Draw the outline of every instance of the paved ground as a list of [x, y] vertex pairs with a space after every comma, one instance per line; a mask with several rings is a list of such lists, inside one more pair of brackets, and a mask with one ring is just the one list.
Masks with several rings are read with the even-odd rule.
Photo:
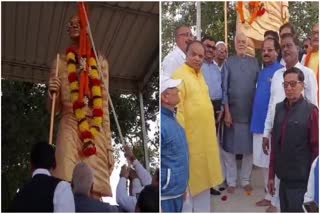
[[[252, 195], [248, 196], [242, 188], [238, 187], [233, 195], [226, 192], [226, 190], [222, 192], [221, 196], [211, 196], [211, 211], [214, 212], [265, 212], [266, 207], [258, 207], [254, 204], [260, 200], [264, 197], [263, 182], [262, 172], [258, 168], [254, 167], [252, 173], [252, 179], [251, 177], [253, 189]], [[227, 195], [227, 200], [223, 201], [220, 197]]]

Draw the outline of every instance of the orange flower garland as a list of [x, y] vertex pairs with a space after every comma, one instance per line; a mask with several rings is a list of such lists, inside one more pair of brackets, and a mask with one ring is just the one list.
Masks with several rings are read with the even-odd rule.
[[67, 63], [68, 77], [70, 92], [70, 99], [73, 105], [73, 110], [76, 118], [78, 122], [79, 136], [82, 142], [83, 142], [82, 151], [85, 156], [90, 156], [96, 154], [96, 148], [94, 143], [94, 139], [100, 131], [102, 124], [103, 111], [102, 108], [102, 96], [101, 83], [99, 75], [97, 68], [97, 63], [95, 58], [92, 54], [89, 60], [89, 65], [90, 69], [89, 74], [89, 79], [90, 89], [91, 95], [89, 103], [92, 103], [93, 107], [92, 112], [93, 117], [90, 126], [87, 119], [85, 107], [86, 107], [86, 103], [80, 97], [79, 87], [81, 83], [79, 83], [77, 71], [78, 58], [75, 50], [71, 48], [67, 48]]
[[[255, 21], [258, 16], [262, 16], [266, 11], [266, 10], [263, 3], [259, 1], [251, 1], [247, 4], [249, 4], [249, 9], [251, 16], [249, 21], [248, 22], [250, 25]], [[237, 10], [239, 14], [241, 23], [245, 23], [244, 15], [243, 11], [243, 7], [244, 5], [242, 1], [239, 1], [237, 6]]]

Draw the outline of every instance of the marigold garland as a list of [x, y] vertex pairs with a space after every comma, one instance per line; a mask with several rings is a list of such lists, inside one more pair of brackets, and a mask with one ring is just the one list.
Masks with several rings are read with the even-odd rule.
[[[260, 1], [251, 1], [248, 3], [249, 5], [250, 16], [251, 15], [249, 22], [248, 20], [249, 25], [250, 25], [255, 21], [258, 16], [262, 16], [266, 11], [265, 7], [264, 9], [264, 4]], [[245, 23], [243, 8], [244, 5], [242, 1], [239, 1], [237, 6], [237, 10], [239, 14], [241, 23]]]
[[77, 66], [79, 62], [75, 49], [71, 48], [67, 48], [67, 65], [68, 77], [70, 93], [70, 99], [73, 105], [73, 111], [76, 118], [78, 122], [79, 136], [83, 143], [82, 150], [83, 154], [87, 157], [97, 153], [95, 147], [94, 140], [97, 135], [100, 131], [102, 124], [103, 111], [102, 108], [102, 98], [101, 83], [99, 75], [97, 68], [97, 63], [95, 58], [92, 53], [88, 61], [89, 61], [89, 83], [91, 96], [89, 97], [90, 99], [88, 103], [92, 103], [92, 117], [91, 124], [88, 122], [85, 109], [86, 108], [86, 104], [80, 96], [80, 84], [83, 76], [77, 74]]

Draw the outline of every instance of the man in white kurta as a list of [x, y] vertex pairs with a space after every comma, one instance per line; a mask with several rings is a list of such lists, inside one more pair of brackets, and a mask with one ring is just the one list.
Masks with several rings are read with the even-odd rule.
[[[281, 47], [283, 58], [286, 64], [286, 67], [280, 69], [275, 72], [271, 82], [270, 97], [267, 115], [264, 128], [263, 137], [263, 149], [265, 154], [270, 155], [270, 150], [271, 152], [269, 141], [273, 124], [275, 112], [275, 107], [277, 103], [282, 102], [285, 98], [285, 93], [283, 89], [282, 83], [284, 82], [283, 73], [288, 69], [292, 67], [296, 67], [300, 69], [304, 73], [305, 81], [305, 88], [304, 92], [307, 100], [316, 105], [317, 105], [317, 84], [315, 75], [312, 70], [306, 67], [299, 63], [298, 59], [299, 41], [294, 37], [290, 34], [284, 34], [281, 40]], [[275, 182], [275, 186], [276, 190], [275, 196], [271, 201], [272, 206], [280, 208], [279, 197], [279, 180], [276, 176]]]
[[165, 76], [171, 77], [173, 73], [174, 72], [181, 66], [185, 63], [186, 57], [186, 50], [187, 46], [193, 39], [191, 31], [189, 27], [185, 26], [180, 26], [175, 30], [175, 34], [176, 46], [164, 59], [162, 63], [162, 74]]
[[177, 118], [182, 127], [184, 127], [186, 132], [189, 149], [190, 159], [190, 173], [189, 188], [192, 199], [191, 198], [192, 209], [188, 212], [210, 212], [210, 188], [221, 184], [223, 180], [219, 155], [219, 147], [217, 141], [215, 130], [215, 119], [207, 85], [204, 79], [201, 68], [204, 57], [204, 48], [200, 41], [193, 41], [187, 50], [186, 64], [182, 65], [173, 75], [173, 79], [182, 79], [183, 81], [179, 88], [180, 94], [180, 102], [177, 107]]

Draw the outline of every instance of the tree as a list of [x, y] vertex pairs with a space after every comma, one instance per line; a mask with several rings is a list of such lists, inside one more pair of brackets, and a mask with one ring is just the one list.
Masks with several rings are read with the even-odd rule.
[[[191, 26], [194, 33], [196, 29], [196, 2], [162, 2], [162, 55], [162, 59], [171, 51], [174, 45], [174, 29], [178, 26], [183, 25]], [[289, 21], [294, 25], [301, 41], [308, 36], [314, 24], [318, 23], [319, 7], [318, 2], [310, 2], [298, 1], [296, 2], [289, 2], [289, 9], [290, 17]], [[201, 23], [202, 35], [206, 34], [213, 37], [216, 40], [220, 40], [224, 41], [224, 2], [201, 2]], [[228, 12], [227, 16], [228, 20], [228, 45], [229, 55], [235, 54], [234, 47], [233, 38], [235, 34], [236, 24], [236, 2], [228, 2]]]
[[[30, 155], [30, 151], [33, 144], [39, 140], [48, 141], [48, 136], [50, 119], [50, 115], [46, 108], [47, 90], [46, 85], [33, 83], [6, 80], [2, 80], [2, 164], [2, 209], [7, 210], [18, 188], [31, 177], [31, 172], [29, 163]], [[142, 144], [141, 124], [139, 106], [139, 100], [137, 94], [125, 94], [113, 93], [111, 95], [118, 117], [121, 128], [126, 142], [134, 146], [134, 150], [138, 159], [143, 163], [144, 161], [144, 156]], [[149, 122], [157, 123], [157, 113], [159, 110], [158, 104], [159, 74], [154, 72], [143, 93], [145, 110], [145, 120]], [[148, 145], [151, 166], [155, 168], [159, 166], [159, 162], [158, 158], [159, 154], [159, 137], [155, 136], [153, 139], [149, 139]], [[112, 137], [116, 144], [120, 143], [119, 137], [112, 114], [110, 113]], [[55, 127], [55, 133], [59, 119], [57, 117]], [[159, 126], [156, 126], [155, 132], [158, 134]], [[119, 151], [116, 151], [116, 157], [119, 157]], [[150, 131], [149, 124], [146, 131]]]

